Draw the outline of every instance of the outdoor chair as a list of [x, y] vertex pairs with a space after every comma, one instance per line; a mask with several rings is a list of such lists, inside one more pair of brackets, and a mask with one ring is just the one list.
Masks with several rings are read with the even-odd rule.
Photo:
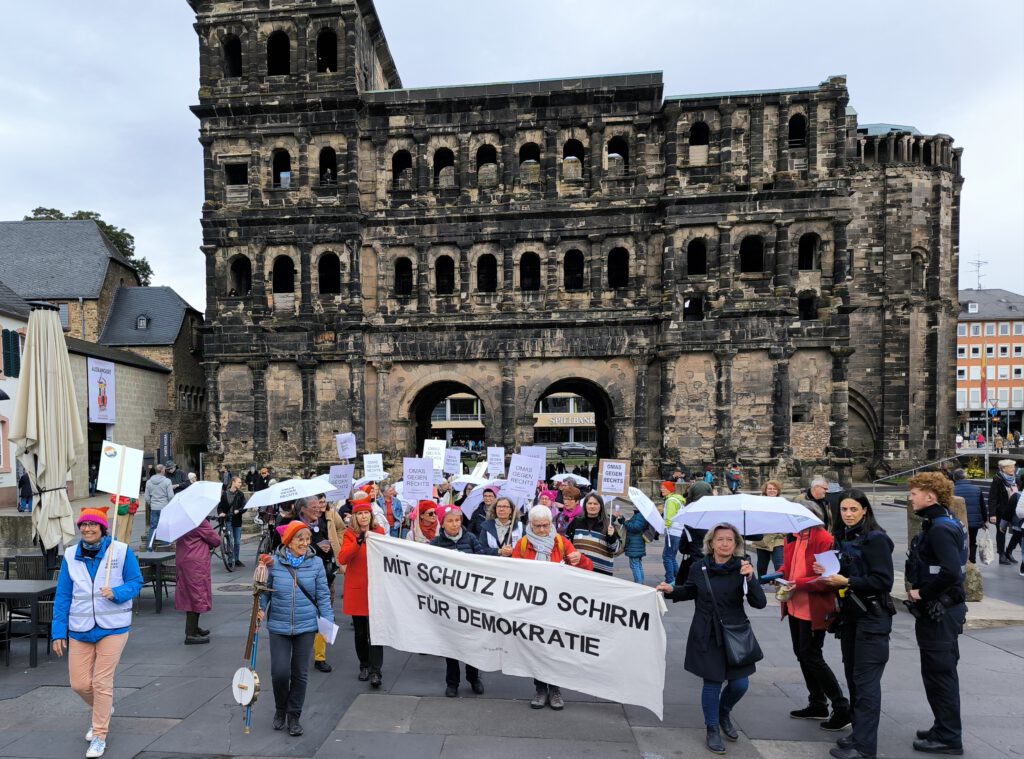
[[[49, 574], [46, 569], [46, 558], [41, 555], [16, 555], [10, 565], [7, 579], [36, 580], [43, 580], [48, 578]], [[12, 617], [20, 619], [28, 619], [30, 615], [30, 603], [26, 601], [15, 601], [10, 604], [9, 613]]]

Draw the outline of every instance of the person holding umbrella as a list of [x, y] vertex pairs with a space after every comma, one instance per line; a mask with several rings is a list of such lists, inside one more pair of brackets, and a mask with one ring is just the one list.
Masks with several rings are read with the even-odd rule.
[[200, 615], [212, 610], [212, 587], [210, 551], [221, 544], [220, 536], [212, 528], [207, 519], [202, 519], [198, 526], [176, 539], [175, 560], [178, 576], [175, 595], [175, 609], [186, 613], [185, 645], [209, 644], [209, 631], [199, 627]]
[[112, 710], [114, 674], [127, 640], [132, 620], [132, 601], [141, 591], [143, 580], [137, 559], [128, 545], [108, 536], [107, 508], [83, 508], [76, 523], [82, 539], [66, 552], [61, 568], [55, 595], [51, 630], [53, 651], [59, 658], [68, 650], [70, 686], [92, 710], [91, 726], [85, 737], [90, 743], [85, 757], [95, 759], [104, 755]]
[[721, 522], [708, 530], [704, 540], [705, 558], [693, 564], [688, 577], [682, 585], [658, 584], [657, 589], [675, 602], [695, 600], [695, 609], [687, 641], [684, 668], [704, 680], [701, 702], [706, 728], [706, 745], [715, 754], [725, 754], [722, 734], [731, 741], [738, 741], [738, 732], [731, 721], [731, 711], [749, 688], [749, 677], [755, 670], [755, 663], [738, 666], [729, 664], [721, 624], [737, 625], [748, 621], [743, 606], [745, 599], [752, 608], [763, 609], [768, 603], [745, 552], [743, 539], [738, 529], [731, 524]]

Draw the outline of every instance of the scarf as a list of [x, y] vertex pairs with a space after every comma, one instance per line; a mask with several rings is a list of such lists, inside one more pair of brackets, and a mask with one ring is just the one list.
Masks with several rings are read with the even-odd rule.
[[999, 474], [1003, 481], [1006, 488], [1011, 495], [1017, 491], [1016, 478], [1014, 475], [1008, 474], [1000, 470]]
[[536, 559], [540, 561], [550, 561], [555, 543], [555, 534], [553, 533], [543, 537], [538, 535], [533, 531], [532, 526], [528, 524], [525, 530], [525, 534], [536, 552]]
[[462, 539], [464, 532], [461, 526], [458, 532], [454, 537], [445, 531], [444, 534], [445, 538], [446, 538], [454, 543], [458, 543]]
[[566, 525], [570, 524], [574, 519], [583, 513], [582, 506], [578, 501], [576, 507], [571, 511], [563, 507], [563, 509], [560, 516]]
[[508, 523], [503, 525], [498, 519], [494, 520], [499, 546], [504, 546], [511, 538], [514, 526], [514, 520], [510, 517]]
[[103, 544], [103, 540], [102, 539], [96, 543], [91, 545], [82, 540], [80, 543], [80, 547], [83, 560], [84, 559], [95, 559], [97, 556]]
[[437, 534], [437, 528], [438, 522], [436, 522], [428, 528], [421, 517], [418, 520], [418, 528], [422, 535], [426, 538], [427, 542], [433, 541]]
[[298, 568], [302, 564], [306, 557], [305, 555], [300, 556], [296, 556], [286, 549], [284, 552], [284, 557], [287, 564], [294, 568]]

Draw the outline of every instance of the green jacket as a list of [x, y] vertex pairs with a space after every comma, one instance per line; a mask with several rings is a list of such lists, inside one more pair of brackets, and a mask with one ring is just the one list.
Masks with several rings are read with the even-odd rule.
[[671, 526], [672, 520], [679, 511], [685, 507], [685, 500], [678, 493], [672, 493], [665, 498], [664, 507], [664, 519], [666, 530]]

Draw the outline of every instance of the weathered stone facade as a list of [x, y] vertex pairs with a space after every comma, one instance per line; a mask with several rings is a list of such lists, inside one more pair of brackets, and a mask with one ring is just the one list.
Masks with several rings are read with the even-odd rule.
[[854, 463], [889, 466], [936, 457], [952, 434], [961, 150], [946, 135], [924, 136], [909, 128], [858, 128], [843, 76], [807, 88], [664, 98], [660, 73], [413, 90], [403, 89], [370, 1], [252, 3], [224, 0], [189, 0], [197, 14], [201, 69], [198, 115], [205, 168], [204, 236], [208, 293], [206, 371], [212, 465], [267, 462], [287, 471], [334, 461], [334, 432], [353, 430], [364, 446], [393, 460], [416, 451], [433, 404], [451, 392], [470, 390], [483, 400], [488, 440], [514, 446], [532, 442], [534, 403], [550, 391], [573, 390], [595, 405], [601, 455], [631, 456], [639, 475], [651, 476], [679, 461], [695, 466], [740, 456], [755, 478], [828, 466], [848, 476]]

